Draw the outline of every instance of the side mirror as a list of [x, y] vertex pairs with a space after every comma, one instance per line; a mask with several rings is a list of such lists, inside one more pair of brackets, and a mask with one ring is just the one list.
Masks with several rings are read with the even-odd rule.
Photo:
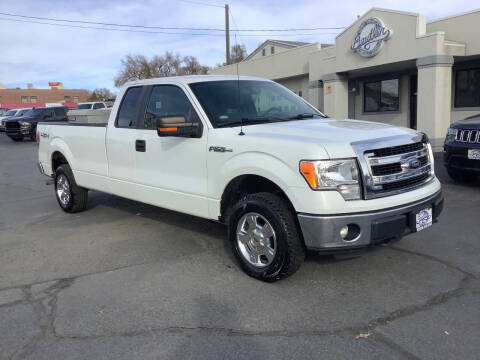
[[189, 137], [196, 138], [201, 137], [202, 131], [201, 126], [199, 122], [186, 122], [186, 118], [182, 115], [178, 116], [172, 116], [157, 118], [157, 132], [159, 137]]

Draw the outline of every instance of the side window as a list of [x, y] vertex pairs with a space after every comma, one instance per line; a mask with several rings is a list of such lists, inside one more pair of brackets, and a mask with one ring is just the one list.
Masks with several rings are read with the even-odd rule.
[[61, 117], [65, 116], [65, 112], [64, 108], [55, 108], [54, 110], [56, 118], [57, 117]]
[[96, 103], [93, 105], [93, 109], [99, 109], [104, 107], [102, 103]]
[[199, 117], [185, 94], [181, 89], [176, 86], [170, 85], [157, 85], [159, 86], [154, 86], [149, 98], [146, 109], [144, 119], [144, 129], [156, 129], [156, 124], [157, 118], [175, 116], [184, 116], [186, 122], [200, 122]]
[[138, 108], [142, 91], [142, 87], [132, 87], [127, 90], [125, 95], [120, 106], [117, 119], [117, 127], [132, 128], [136, 127], [137, 116], [138, 112]]
[[46, 120], [52, 120], [54, 117], [54, 110], [52, 109], [49, 109], [45, 110], [45, 111], [43, 115], [46, 117]]

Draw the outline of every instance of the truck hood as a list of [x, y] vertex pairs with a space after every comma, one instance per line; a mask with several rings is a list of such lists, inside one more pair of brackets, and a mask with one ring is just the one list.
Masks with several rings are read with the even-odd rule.
[[383, 138], [415, 134], [415, 131], [407, 128], [394, 126], [381, 123], [365, 121], [344, 119], [328, 119], [310, 119], [253, 125], [244, 128], [244, 132], [249, 136], [267, 139], [285, 140], [285, 144], [293, 142], [297, 142], [303, 146], [310, 144], [322, 145], [327, 153], [332, 158], [351, 156], [356, 156], [350, 144], [354, 142], [372, 140]]

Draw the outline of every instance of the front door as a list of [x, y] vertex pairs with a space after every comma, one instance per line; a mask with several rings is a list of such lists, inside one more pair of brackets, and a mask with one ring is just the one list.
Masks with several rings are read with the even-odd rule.
[[[208, 207], [206, 198], [207, 184], [206, 153], [207, 139], [206, 127], [202, 124], [197, 112], [183, 89], [176, 85], [157, 85], [151, 87], [139, 126], [137, 139], [144, 145], [144, 150], [135, 152], [137, 190], [138, 200], [154, 205], [203, 217], [208, 215]], [[200, 122], [203, 128], [202, 136], [198, 138], [166, 137], [158, 137], [156, 122], [158, 118], [172, 116], [179, 117], [183, 116], [188, 121]]]
[[417, 130], [417, 75], [411, 75], [410, 78], [410, 122], [409, 126], [413, 129]]

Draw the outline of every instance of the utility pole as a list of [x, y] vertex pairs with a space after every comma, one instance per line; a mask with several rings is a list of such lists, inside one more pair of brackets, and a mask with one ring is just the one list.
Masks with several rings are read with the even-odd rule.
[[230, 47], [229, 28], [229, 5], [227, 4], [225, 4], [225, 26], [226, 46], [226, 63], [227, 65], [230, 64]]

